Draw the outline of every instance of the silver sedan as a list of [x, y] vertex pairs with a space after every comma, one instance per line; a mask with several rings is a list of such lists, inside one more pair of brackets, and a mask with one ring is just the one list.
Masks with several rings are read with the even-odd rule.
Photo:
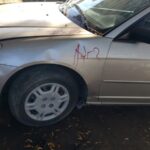
[[2, 96], [2, 100], [8, 101], [12, 114], [17, 120], [26, 125], [33, 126], [39, 126], [50, 125], [58, 122], [67, 116], [76, 106], [79, 108], [86, 104], [150, 104], [150, 0], [70, 0], [62, 4], [54, 2], [34, 3], [28, 3], [8, 4], [0, 6], [0, 91]]

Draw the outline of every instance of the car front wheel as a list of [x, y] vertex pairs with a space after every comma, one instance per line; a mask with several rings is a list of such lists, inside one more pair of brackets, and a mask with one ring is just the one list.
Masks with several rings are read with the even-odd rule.
[[78, 87], [75, 81], [70, 74], [66, 71], [58, 67], [51, 67], [53, 68], [45, 67], [34, 67], [34, 68], [24, 71], [17, 76], [10, 87], [9, 94], [9, 103], [11, 111], [15, 118], [22, 123], [26, 125], [33, 126], [41, 126], [50, 125], [56, 123], [61, 120], [69, 114], [73, 109], [76, 105], [78, 98]]

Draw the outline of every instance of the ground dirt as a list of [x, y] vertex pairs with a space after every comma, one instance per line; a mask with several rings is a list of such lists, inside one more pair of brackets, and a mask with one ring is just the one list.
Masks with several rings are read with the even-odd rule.
[[36, 128], [26, 127], [17, 122], [10, 114], [6, 107], [5, 110], [1, 109], [0, 114], [0, 150], [150, 150], [150, 106], [128, 106], [124, 107], [120, 106], [87, 106], [79, 110], [74, 110], [72, 114], [68, 117], [59, 123], [50, 127]]

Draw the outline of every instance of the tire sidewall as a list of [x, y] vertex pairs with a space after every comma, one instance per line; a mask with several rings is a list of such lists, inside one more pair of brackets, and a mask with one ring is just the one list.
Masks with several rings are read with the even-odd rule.
[[[78, 90], [76, 84], [74, 84], [68, 80], [60, 77], [60, 78], [55, 77], [57, 78], [52, 77], [54, 78], [49, 78], [42, 80], [36, 81], [38, 82], [31, 83], [27, 86], [25, 91], [19, 95], [21, 96], [17, 98], [20, 99], [20, 100], [17, 105], [18, 109], [17, 113], [19, 118], [19, 121], [26, 125], [31, 126], [45, 126], [54, 124], [58, 122], [67, 116], [73, 109], [76, 105], [78, 98]], [[57, 117], [47, 121], [37, 121], [31, 118], [26, 114], [25, 109], [25, 102], [26, 98], [30, 92], [38, 86], [46, 83], [57, 83], [64, 86], [68, 91], [69, 95], [69, 103], [66, 109], [58, 116]]]

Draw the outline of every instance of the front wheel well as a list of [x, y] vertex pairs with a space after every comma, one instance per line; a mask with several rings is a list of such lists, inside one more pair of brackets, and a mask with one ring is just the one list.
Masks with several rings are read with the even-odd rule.
[[78, 102], [77, 107], [81, 107], [82, 106], [86, 103], [88, 92], [87, 84], [86, 83], [82, 76], [72, 69], [68, 68], [69, 67], [59, 65], [51, 64], [43, 64], [39, 65], [36, 65], [27, 67], [22, 69], [18, 71], [9, 78], [5, 84], [2, 90], [2, 100], [4, 100], [4, 103], [8, 102], [8, 94], [10, 86], [14, 80], [15, 79], [22, 73], [25, 71], [32, 69], [35, 67], [39, 67], [38, 68], [46, 66], [51, 69], [53, 68], [58, 69], [64, 70], [71, 74], [71, 75], [77, 83], [79, 91], [79, 98]]

